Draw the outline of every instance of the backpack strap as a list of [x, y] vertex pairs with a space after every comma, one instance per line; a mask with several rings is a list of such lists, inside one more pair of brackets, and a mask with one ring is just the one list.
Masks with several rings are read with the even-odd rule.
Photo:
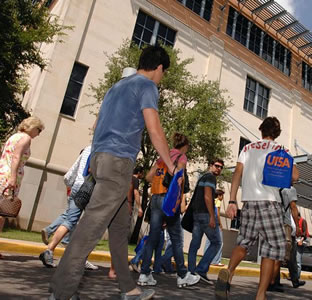
[[285, 210], [286, 213], [289, 207], [290, 207], [290, 203], [289, 202], [287, 206], [285, 209], [284, 198], [283, 200], [282, 190], [285, 188], [280, 188], [279, 191], [280, 196], [282, 203], [283, 206]]

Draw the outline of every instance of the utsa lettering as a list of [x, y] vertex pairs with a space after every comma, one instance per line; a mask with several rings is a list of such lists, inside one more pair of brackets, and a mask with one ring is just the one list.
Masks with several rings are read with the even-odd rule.
[[165, 173], [163, 168], [157, 168], [156, 172], [156, 176], [160, 176], [165, 174], [163, 173]]
[[272, 165], [283, 168], [285, 167], [290, 168], [290, 163], [287, 157], [280, 157], [272, 155], [268, 155], [267, 158], [267, 164], [272, 166]]

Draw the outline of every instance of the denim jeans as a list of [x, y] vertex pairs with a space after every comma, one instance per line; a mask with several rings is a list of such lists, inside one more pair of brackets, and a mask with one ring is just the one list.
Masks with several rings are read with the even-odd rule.
[[[208, 226], [210, 217], [208, 213], [194, 213], [194, 222], [192, 234], [192, 240], [189, 247], [188, 262], [188, 268], [191, 273], [205, 274], [208, 272], [211, 262], [219, 250], [221, 246], [221, 241], [220, 236], [218, 233], [218, 229], [219, 225], [217, 223], [215, 228], [211, 228]], [[204, 233], [211, 243], [205, 252], [202, 258], [196, 267], [196, 258], [197, 252], [200, 247], [202, 239]]]
[[45, 227], [45, 229], [48, 235], [49, 236], [55, 232], [60, 225], [62, 225], [66, 227], [69, 231], [69, 233], [64, 237], [62, 241], [64, 244], [68, 244], [70, 239], [70, 236], [76, 225], [82, 213], [82, 212], [76, 205], [72, 196], [71, 194], [68, 198], [68, 205], [66, 211], [51, 223], [49, 226]]
[[173, 249], [173, 253], [175, 261], [177, 266], [177, 270], [178, 276], [183, 278], [187, 272], [187, 270], [184, 264], [183, 246], [182, 237], [182, 229], [180, 221], [180, 216], [178, 215], [171, 217], [167, 217], [162, 210], [162, 204], [164, 197], [163, 193], [162, 195], [153, 195], [151, 201], [151, 212], [150, 229], [149, 238], [146, 245], [146, 249], [143, 256], [143, 260], [141, 268], [141, 274], [149, 274], [151, 271], [150, 267], [153, 251], [157, 246], [162, 228], [163, 221], [165, 220], [167, 224], [167, 229], [172, 243]]
[[[215, 257], [213, 259], [211, 263], [212, 264], [217, 264], [221, 263], [222, 254], [223, 240], [223, 236], [221, 228], [218, 225], [218, 229], [217, 229], [219, 233], [221, 242], [221, 246]], [[207, 239], [206, 242], [204, 249], [204, 253], [207, 250], [210, 245], [211, 244], [209, 239]]]
[[[164, 234], [163, 229], [161, 232], [159, 241], [157, 246], [155, 250], [154, 261], [154, 269], [153, 267], [154, 272], [159, 273], [162, 271], [161, 262], [161, 256], [164, 243]], [[147, 240], [146, 242], [143, 246], [130, 261], [131, 264], [135, 264], [138, 265], [144, 254], [145, 248], [146, 250], [146, 246]]]
[[300, 280], [301, 272], [302, 257], [303, 255], [304, 246], [297, 246], [297, 253], [296, 257], [298, 270], [298, 280]]

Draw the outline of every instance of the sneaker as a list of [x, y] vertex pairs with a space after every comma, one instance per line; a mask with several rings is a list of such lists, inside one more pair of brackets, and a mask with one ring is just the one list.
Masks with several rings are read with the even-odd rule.
[[98, 266], [94, 265], [90, 262], [87, 260], [86, 259], [85, 265], [85, 269], [90, 270], [97, 270], [100, 268]]
[[[74, 294], [69, 300], [80, 300], [80, 296], [79, 298], [78, 294]], [[53, 293], [49, 296], [48, 300], [59, 300], [57, 299], [56, 299]]]
[[218, 264], [212, 264], [210, 265], [218, 267], [222, 267], [225, 265], [221, 263], [216, 263]]
[[49, 236], [45, 228], [44, 227], [41, 231], [42, 242], [47, 245], [48, 245], [49, 241], [47, 240], [49, 240]]
[[219, 273], [215, 288], [215, 295], [217, 300], [227, 300], [230, 292], [230, 282], [229, 284], [230, 273], [228, 269], [221, 269]]
[[51, 268], [55, 268], [56, 266], [53, 262], [53, 253], [52, 251], [47, 249], [48, 250], [46, 250], [39, 255], [39, 258], [46, 267]]
[[138, 273], [140, 273], [140, 268], [137, 264], [131, 263], [130, 264], [131, 268], [132, 266], [133, 271], [134, 271]]
[[200, 280], [201, 280], [207, 283], [210, 283], [211, 280], [208, 278], [206, 274], [204, 274], [196, 273], [200, 276]]
[[122, 293], [121, 296], [121, 300], [146, 300], [150, 299], [154, 296], [155, 292], [156, 291], [152, 289], [148, 289], [143, 291], [142, 290], [141, 294], [137, 295], [126, 295], [126, 293]]
[[199, 282], [200, 278], [200, 276], [198, 275], [194, 275], [190, 273], [192, 272], [187, 272], [184, 278], [182, 278], [178, 276], [177, 279], [177, 284], [178, 288], [187, 287], [185, 286], [190, 286], [194, 285]]
[[300, 286], [306, 285], [304, 284], [307, 282], [303, 281], [299, 280], [300, 281], [293, 281], [292, 284], [294, 288], [298, 288]]
[[151, 273], [147, 275], [145, 274], [140, 274], [139, 278], [137, 282], [138, 285], [143, 286], [154, 286], [158, 283], [157, 282], [153, 277]]

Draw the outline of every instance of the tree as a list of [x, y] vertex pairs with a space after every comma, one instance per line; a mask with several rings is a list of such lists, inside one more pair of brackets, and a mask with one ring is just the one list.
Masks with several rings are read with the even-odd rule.
[[[162, 125], [168, 137], [171, 137], [174, 132], [180, 132], [184, 134], [189, 138], [191, 146], [188, 152], [188, 159], [206, 164], [211, 158], [216, 157], [226, 158], [230, 155], [228, 141], [225, 134], [229, 127], [225, 117], [226, 112], [231, 105], [230, 99], [223, 96], [224, 91], [220, 90], [218, 82], [213, 82], [209, 81], [204, 77], [200, 79], [193, 75], [187, 70], [187, 66], [192, 63], [193, 59], [186, 59], [182, 60], [179, 58], [180, 50], [173, 48], [164, 46], [170, 57], [170, 66], [159, 86], [159, 112]], [[91, 90], [96, 99], [96, 104], [100, 104], [105, 94], [109, 88], [121, 78], [123, 68], [130, 66], [136, 68], [141, 51], [137, 46], [126, 40], [114, 54], [110, 55], [106, 54], [108, 60], [107, 65], [107, 71], [96, 85], [91, 85]], [[137, 163], [143, 166], [145, 170], [149, 170], [156, 160], [158, 156], [150, 141], [147, 131], [144, 130], [141, 145], [141, 152], [138, 158]], [[148, 195], [148, 183], [143, 181], [142, 207], [145, 211]], [[142, 218], [138, 220], [131, 242], [135, 243], [142, 223]], [[96, 109], [93, 109], [93, 113], [97, 113], [98, 105]]]
[[27, 90], [26, 69], [35, 65], [43, 69], [46, 67], [48, 62], [44, 59], [40, 49], [42, 43], [50, 43], [54, 42], [54, 37], [64, 34], [63, 31], [71, 27], [59, 25], [59, 19], [55, 16], [51, 16], [48, 9], [42, 1], [22, 0], [2, 0], [0, 7], [0, 142], [4, 140], [7, 135], [11, 133], [19, 122], [30, 114], [21, 106], [20, 97]]

